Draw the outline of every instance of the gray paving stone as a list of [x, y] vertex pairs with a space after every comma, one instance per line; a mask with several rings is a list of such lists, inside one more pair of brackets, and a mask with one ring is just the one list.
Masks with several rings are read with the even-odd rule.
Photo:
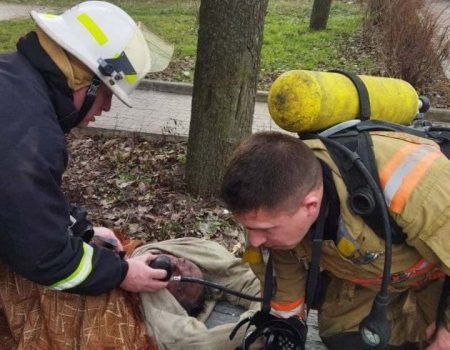
[[44, 8], [41, 6], [31, 5], [11, 4], [0, 2], [0, 21], [14, 19], [14, 18], [29, 17], [29, 11], [34, 10], [40, 11]]
[[[113, 99], [112, 107], [109, 112], [105, 112], [94, 122], [90, 124], [90, 128], [110, 129], [120, 131], [128, 131], [141, 133], [188, 137], [191, 112], [191, 103], [192, 97], [188, 95], [166, 92], [139, 89], [132, 93], [132, 97], [134, 104], [133, 108], [129, 108], [123, 104], [116, 98]], [[271, 120], [266, 102], [256, 102], [253, 123], [253, 132], [266, 130], [283, 131]]]

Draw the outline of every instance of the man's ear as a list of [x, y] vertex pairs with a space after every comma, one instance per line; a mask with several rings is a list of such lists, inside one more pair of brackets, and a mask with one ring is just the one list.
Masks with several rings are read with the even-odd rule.
[[74, 105], [77, 111], [81, 111], [80, 110], [86, 98], [86, 94], [88, 90], [88, 88], [90, 87], [86, 86], [73, 91], [73, 99]]
[[316, 218], [319, 215], [321, 203], [323, 195], [323, 189], [321, 186], [321, 188], [313, 190], [306, 195], [303, 200], [302, 203], [303, 208], [306, 210], [306, 215], [310, 217]]

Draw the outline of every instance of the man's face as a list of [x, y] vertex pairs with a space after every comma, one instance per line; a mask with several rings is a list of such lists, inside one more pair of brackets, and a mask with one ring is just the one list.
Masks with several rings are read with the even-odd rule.
[[[87, 127], [89, 123], [95, 121], [95, 117], [101, 115], [103, 111], [109, 111], [111, 107], [112, 93], [102, 82], [98, 89], [95, 101], [90, 109], [87, 113], [83, 120], [79, 123], [78, 127]], [[74, 104], [77, 110], [80, 110], [86, 97], [86, 93], [89, 87], [84, 87], [74, 92]]]
[[[189, 314], [202, 305], [204, 292], [204, 286], [200, 284], [170, 281], [168, 285], [167, 289], [177, 300]], [[181, 276], [194, 277], [203, 279], [203, 275], [199, 267], [191, 261], [186, 259], [167, 254], [163, 254], [169, 258], [172, 264], [172, 276]]]
[[292, 249], [304, 238], [311, 226], [317, 218], [320, 208], [320, 201], [308, 203], [302, 203], [295, 209], [289, 211], [285, 210], [256, 209], [245, 213], [235, 215], [235, 218], [247, 229], [247, 239], [251, 246], [256, 247], [261, 246], [277, 250], [287, 250]]

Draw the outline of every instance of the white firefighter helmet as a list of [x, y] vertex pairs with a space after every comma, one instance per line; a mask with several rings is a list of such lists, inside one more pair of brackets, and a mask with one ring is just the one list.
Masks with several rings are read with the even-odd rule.
[[38, 26], [52, 39], [64, 49], [82, 62], [100, 78], [122, 102], [131, 107], [130, 94], [147, 73], [161, 71], [167, 67], [173, 52], [173, 46], [165, 42], [157, 36], [138, 24], [125, 12], [115, 5], [102, 1], [86, 1], [69, 9], [60, 15], [47, 14], [31, 11], [31, 16]]

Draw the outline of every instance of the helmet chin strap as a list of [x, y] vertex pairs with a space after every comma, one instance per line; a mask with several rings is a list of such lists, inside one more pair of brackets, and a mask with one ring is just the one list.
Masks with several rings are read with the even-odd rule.
[[78, 113], [78, 118], [75, 124], [75, 126], [79, 124], [85, 117], [86, 115], [93, 105], [97, 96], [98, 88], [99, 88], [101, 84], [101, 80], [96, 76], [95, 75], [86, 93], [86, 97]]

